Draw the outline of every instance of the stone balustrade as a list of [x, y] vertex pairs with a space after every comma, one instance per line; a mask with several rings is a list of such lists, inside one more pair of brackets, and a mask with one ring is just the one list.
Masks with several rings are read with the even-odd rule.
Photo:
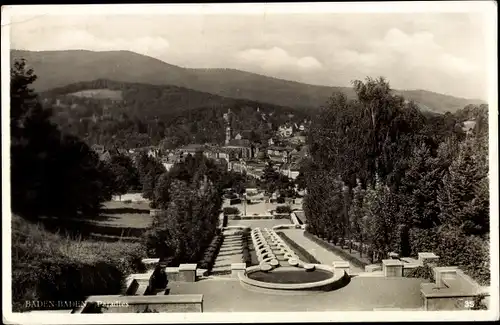
[[[421, 283], [421, 293], [424, 300], [424, 310], [465, 310], [474, 308], [475, 301], [475, 297], [481, 294], [485, 294], [488, 298], [490, 294], [488, 287], [482, 287], [475, 281], [461, 270], [453, 266], [446, 267], [434, 267], [433, 271], [435, 279], [435, 283]], [[488, 299], [485, 300], [487, 304]]]
[[386, 260], [382, 260], [382, 267], [383, 273], [385, 277], [402, 277], [403, 275], [403, 264], [404, 263], [399, 260], [391, 259], [384, 259]]
[[179, 267], [179, 281], [188, 282], [195, 282], [196, 280], [196, 274], [197, 264], [180, 264]]
[[349, 275], [350, 273], [350, 263], [346, 261], [334, 261], [332, 264], [335, 272], [344, 272]]
[[432, 263], [436, 264], [438, 262], [439, 258], [440, 257], [431, 252], [419, 252], [418, 255], [418, 260], [420, 265], [424, 265], [427, 263]]
[[244, 263], [234, 263], [232, 264], [231, 265], [231, 276], [234, 278], [238, 278], [240, 273], [243, 275], [246, 269], [246, 264]]
[[73, 314], [83, 314], [88, 313], [86, 308], [94, 304], [103, 309], [100, 310], [104, 313], [135, 313], [142, 312], [147, 308], [159, 312], [203, 312], [203, 294], [191, 294], [189, 295], [159, 295], [137, 296], [122, 296], [118, 295], [100, 296], [91, 296], [87, 298], [85, 306], [73, 310]]

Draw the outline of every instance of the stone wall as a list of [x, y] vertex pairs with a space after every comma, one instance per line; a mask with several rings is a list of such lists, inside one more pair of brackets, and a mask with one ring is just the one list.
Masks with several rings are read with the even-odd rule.
[[[101, 309], [103, 313], [132, 313], [143, 312], [146, 308], [155, 312], [178, 312], [182, 313], [187, 312], [203, 312], [203, 295], [199, 294], [193, 294], [189, 295], [163, 295], [141, 296], [122, 296], [116, 295], [110, 296], [92, 296], [87, 299], [87, 307], [92, 303], [96, 303], [98, 307], [105, 307]], [[88, 308], [84, 306], [84, 308], [73, 313], [87, 313]]]

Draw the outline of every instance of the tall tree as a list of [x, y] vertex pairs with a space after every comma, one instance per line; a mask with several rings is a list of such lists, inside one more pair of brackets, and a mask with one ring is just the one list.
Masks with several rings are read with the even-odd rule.
[[138, 188], [140, 183], [139, 179], [139, 175], [137, 169], [134, 165], [131, 159], [127, 156], [120, 154], [113, 154], [109, 163], [109, 167], [115, 176], [115, 180], [114, 193], [121, 196], [131, 190], [134, 190]]
[[440, 217], [442, 223], [460, 229], [466, 234], [474, 234], [483, 235], [489, 231], [489, 200], [485, 197], [487, 193], [486, 189], [488, 172], [482, 165], [478, 156], [474, 151], [474, 139], [469, 139], [460, 145], [459, 153], [455, 160], [451, 163], [448, 174], [444, 176], [443, 181], [438, 197], [441, 212]]
[[28, 68], [24, 60], [14, 61], [11, 72], [11, 165], [12, 207], [13, 211], [27, 217], [35, 218], [42, 215], [65, 217], [97, 212], [101, 202], [110, 198], [109, 175], [107, 171], [90, 148], [78, 138], [61, 133], [57, 126], [51, 122], [52, 110], [44, 108], [39, 102], [37, 94], [31, 89], [30, 84], [37, 79], [32, 69]]
[[148, 199], [153, 199], [154, 194], [154, 190], [158, 181], [159, 177], [166, 171], [165, 167], [161, 163], [161, 162], [145, 153], [141, 153], [137, 161], [137, 168], [139, 175], [143, 196]]
[[405, 221], [411, 226], [427, 229], [435, 227], [440, 224], [439, 217], [440, 209], [437, 201], [437, 197], [445, 171], [439, 163], [438, 159], [432, 156], [430, 149], [423, 142], [420, 146], [415, 148], [413, 156], [410, 159], [408, 168], [405, 173], [400, 190], [400, 206], [404, 211], [406, 216]]
[[[363, 203], [365, 192], [359, 179], [357, 179], [357, 183], [356, 187], [352, 191], [352, 197], [351, 204], [349, 210], [350, 230], [351, 228], [352, 239], [358, 241], [360, 248], [364, 245], [364, 241], [363, 224], [362, 225], [364, 215], [363, 208]], [[362, 257], [362, 249], [360, 249], [360, 254]]]

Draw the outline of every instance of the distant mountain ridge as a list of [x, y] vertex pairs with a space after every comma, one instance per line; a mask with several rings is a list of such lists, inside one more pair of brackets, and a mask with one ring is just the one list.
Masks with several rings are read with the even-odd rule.
[[[340, 91], [346, 94], [348, 98], [354, 98], [355, 94], [352, 88], [346, 87], [333, 87], [312, 85], [270, 77], [249, 72], [232, 69], [201, 69], [185, 68], [166, 63], [160, 60], [133, 52], [127, 51], [111, 51], [99, 52], [84, 50], [50, 51], [36, 51], [11, 50], [11, 58], [25, 58], [34, 69], [39, 78], [33, 85], [39, 91], [44, 91], [83, 81], [90, 81], [98, 79], [108, 79], [117, 81], [158, 85], [170, 85], [187, 88], [230, 98], [243, 99], [302, 109], [310, 109], [324, 106], [334, 91]], [[396, 93], [416, 102], [422, 109], [438, 113], [453, 112], [470, 104], [484, 104], [481, 100], [459, 98], [423, 90], [395, 90]]]

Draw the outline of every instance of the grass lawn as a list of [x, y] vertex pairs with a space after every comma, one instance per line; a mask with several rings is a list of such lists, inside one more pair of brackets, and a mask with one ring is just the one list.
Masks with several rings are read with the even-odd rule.
[[[260, 214], [265, 215], [271, 214], [267, 210], [275, 210], [277, 206], [285, 205], [286, 204], [268, 203], [258, 202], [260, 203], [256, 203], [246, 204], [246, 215]], [[224, 207], [234, 207], [238, 208], [241, 214], [244, 215], [245, 207], [243, 203], [238, 204], [230, 205], [228, 200], [225, 200], [223, 206]], [[289, 206], [293, 209], [302, 209], [302, 204], [295, 204]]]
[[228, 226], [241, 226], [250, 227], [253, 229], [258, 227], [262, 229], [263, 228], [271, 228], [274, 226], [284, 224], [290, 224], [290, 221], [286, 219], [257, 219], [255, 220], [228, 220]]
[[102, 211], [99, 215], [86, 218], [65, 220], [57, 219], [48, 220], [44, 222], [46, 228], [55, 231], [59, 230], [60, 232], [65, 233], [73, 237], [80, 237], [83, 239], [93, 239], [111, 242], [120, 240], [129, 241], [135, 241], [140, 240], [144, 232], [149, 226], [152, 220], [149, 211], [149, 206], [147, 202], [134, 202], [128, 203], [117, 201], [111, 201], [104, 204]]
[[126, 203], [118, 201], [105, 202], [103, 211], [100, 215], [104, 218], [96, 223], [119, 227], [140, 228], [148, 228], [152, 220], [149, 214], [150, 209], [148, 202], [136, 202]]

